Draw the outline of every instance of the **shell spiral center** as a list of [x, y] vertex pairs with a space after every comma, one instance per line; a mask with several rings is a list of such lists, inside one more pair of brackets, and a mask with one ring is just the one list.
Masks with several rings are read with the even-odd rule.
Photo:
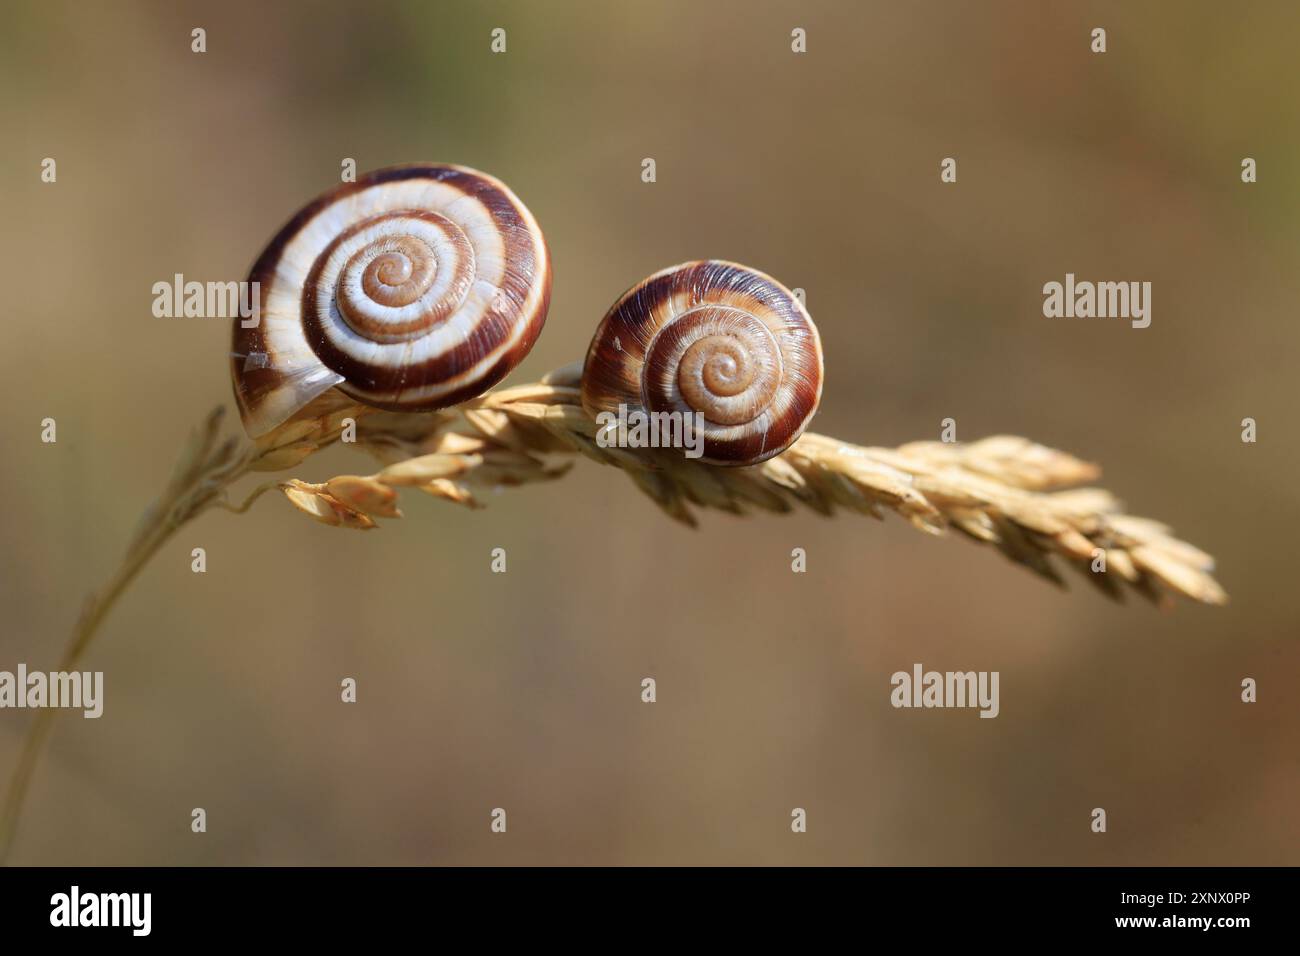
[[[459, 225], [436, 213], [422, 210], [390, 213], [363, 222], [341, 235], [323, 257], [319, 290], [325, 294], [332, 292], [337, 313], [351, 330], [366, 340], [384, 343], [407, 341], [422, 335], [454, 313], [465, 299], [475, 278], [475, 251]], [[331, 272], [336, 273], [331, 290]]]
[[687, 311], [664, 327], [647, 353], [644, 386], [645, 405], [656, 411], [688, 411], [701, 413], [706, 421], [721, 425], [739, 425], [756, 419], [771, 405], [781, 384], [783, 371], [780, 347], [768, 327], [748, 312], [726, 306], [703, 306]]

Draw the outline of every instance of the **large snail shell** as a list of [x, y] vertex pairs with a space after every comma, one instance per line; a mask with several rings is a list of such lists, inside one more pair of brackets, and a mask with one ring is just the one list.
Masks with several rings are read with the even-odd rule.
[[720, 465], [754, 464], [775, 456], [796, 441], [817, 409], [822, 390], [823, 364], [819, 336], [805, 308], [789, 290], [766, 274], [739, 264], [722, 261], [699, 261], [668, 268], [636, 285], [619, 299], [600, 323], [587, 354], [582, 377], [582, 404], [593, 417], [601, 412], [661, 412], [702, 413], [704, 425], [703, 460]]
[[488, 175], [463, 167], [416, 164], [377, 170], [327, 192], [298, 213], [271, 242], [252, 268], [249, 281], [260, 283], [260, 318], [255, 328], [235, 323], [232, 370], [236, 397], [246, 430], [255, 438], [282, 423], [333, 386], [362, 403], [395, 410], [432, 410], [472, 398], [496, 384], [523, 359], [540, 334], [549, 303], [552, 272], [546, 242], [534, 217], [504, 184]]

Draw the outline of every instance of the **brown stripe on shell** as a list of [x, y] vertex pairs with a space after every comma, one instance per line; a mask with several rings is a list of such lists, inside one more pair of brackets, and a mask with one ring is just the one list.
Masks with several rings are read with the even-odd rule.
[[583, 406], [593, 415], [603, 411], [617, 413], [619, 404], [626, 404], [630, 410], [645, 410], [648, 403], [666, 411], [664, 401], [648, 396], [642, 378], [647, 354], [664, 355], [659, 336], [670, 334], [664, 313], [671, 305], [680, 315], [713, 304], [753, 315], [774, 313], [779, 320], [776, 336], [784, 369], [776, 402], [749, 423], [730, 426], [706, 421], [704, 460], [719, 464], [755, 464], [788, 448], [807, 425], [819, 405], [823, 374], [820, 342], [814, 325], [792, 294], [777, 281], [759, 271], [734, 263], [712, 260], [684, 264], [653, 275], [626, 292], [605, 315], [589, 347], [582, 379]]

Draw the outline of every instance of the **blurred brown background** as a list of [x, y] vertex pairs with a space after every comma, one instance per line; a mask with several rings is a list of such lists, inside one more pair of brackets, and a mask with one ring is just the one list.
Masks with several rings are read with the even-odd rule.
[[[815, 429], [868, 445], [935, 437], [951, 415], [962, 439], [1016, 432], [1104, 463], [1108, 488], [1218, 556], [1230, 608], [1113, 606], [1081, 582], [1063, 594], [965, 541], [927, 539], [898, 520], [706, 516], [696, 533], [671, 524], [620, 474], [583, 461], [563, 482], [506, 492], [478, 513], [409, 494], [403, 519], [367, 535], [322, 528], [269, 497], [244, 516], [210, 513], [168, 546], [115, 611], [84, 667], [107, 672], [104, 718], [61, 717], [34, 786], [12, 862], [84, 864], [479, 864], [483, 863], [1300, 864], [1300, 763], [1295, 376], [1300, 133], [1294, 56], [1300, 12], [1292, 3], [592, 3], [10, 4], [0, 39], [0, 193], [7, 343], [4, 349], [0, 669], [54, 667], [84, 594], [111, 573], [136, 517], [163, 482], [186, 430], [229, 393], [226, 324], [151, 316], [154, 281], [238, 279], [291, 212], [336, 182], [345, 156], [362, 170], [415, 159], [469, 164], [506, 179], [544, 225], [557, 270], [551, 319], [515, 382], [581, 357], [600, 315], [629, 284], [669, 263], [713, 255], [747, 262], [805, 290], [827, 350], [827, 386]], [[889, 675], [912, 666], [1001, 671], [1001, 716], [891, 709]], [[1070, 272], [1082, 279], [1152, 281], [1153, 325], [1044, 319], [1041, 286]], [[0, 711], [0, 773], [7, 779], [31, 712]], [[298, 475], [315, 480], [368, 465], [342, 447], [305, 463]], [[508, 549], [509, 574], [489, 574], [491, 548]], [[1257, 705], [1238, 702], [1242, 677], [1261, 682]], [[359, 679], [359, 703], [338, 702], [342, 677]], [[509, 834], [489, 833], [491, 808], [508, 809]], [[958, 184], [939, 183], [942, 157], [958, 158]], [[1238, 440], [1243, 416], [1259, 420], [1258, 445]], [[1259, 160], [1259, 184], [1240, 183], [1242, 157]], [[1092, 807], [1108, 809], [1109, 833], [1089, 833]], [[1109, 53], [1089, 52], [1091, 27], [1107, 28]], [[808, 834], [789, 832], [793, 806], [809, 810]], [[808, 549], [809, 573], [789, 572], [793, 546]], [[657, 678], [659, 703], [639, 702], [642, 677]], [[43, 417], [58, 419], [58, 444], [38, 441]], [[488, 52], [494, 26], [508, 29], [508, 53]], [[189, 832], [194, 806], [207, 808], [209, 833]], [[44, 156], [57, 158], [58, 184], [39, 182]], [[189, 571], [194, 546], [208, 549], [208, 574]], [[808, 30], [808, 54], [789, 51], [794, 26]], [[192, 27], [207, 29], [207, 54], [190, 53]], [[657, 159], [658, 183], [639, 181], [645, 156]]]

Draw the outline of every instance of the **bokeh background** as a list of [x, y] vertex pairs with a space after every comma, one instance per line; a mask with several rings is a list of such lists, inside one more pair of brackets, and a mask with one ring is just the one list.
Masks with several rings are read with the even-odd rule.
[[[627, 286], [660, 267], [699, 256], [740, 259], [804, 289], [827, 348], [827, 383], [815, 429], [867, 445], [933, 438], [950, 415], [963, 439], [1013, 432], [1095, 459], [1133, 512], [1163, 519], [1218, 557], [1229, 608], [1114, 606], [1080, 581], [1064, 594], [966, 541], [925, 538], [899, 520], [706, 516], [697, 532], [671, 524], [620, 474], [583, 461], [561, 482], [504, 492], [479, 512], [409, 494], [403, 518], [367, 535], [320, 527], [269, 496], [244, 517], [212, 512], [169, 544], [112, 615], [84, 666], [106, 672], [106, 716], [60, 718], [32, 792], [12, 862], [34, 864], [1294, 864], [1300, 862], [1296, 396], [1300, 135], [1294, 54], [1300, 11], [1294, 4], [574, 2], [88, 4], [8, 3], [0, 39], [0, 247], [5, 293], [0, 669], [54, 667], [85, 593], [105, 579], [191, 425], [230, 396], [225, 322], [153, 318], [151, 285], [178, 272], [199, 281], [241, 278], [264, 243], [298, 207], [336, 182], [344, 156], [366, 169], [417, 159], [469, 164], [506, 179], [543, 223], [556, 265], [553, 307], [541, 341], [511, 381], [527, 381], [581, 356], [603, 311]], [[1001, 671], [1001, 716], [891, 709], [889, 675], [912, 666]], [[1153, 326], [1043, 318], [1041, 285], [1070, 271], [1082, 278], [1152, 281]], [[0, 711], [0, 772], [8, 778], [31, 712]], [[368, 468], [355, 451], [336, 447], [297, 470], [307, 480]], [[489, 833], [491, 808], [508, 809], [508, 835]], [[358, 678], [359, 703], [339, 703], [342, 677]], [[508, 549], [508, 574], [488, 572], [493, 547]], [[944, 156], [958, 158], [958, 184], [939, 183]], [[207, 809], [209, 833], [190, 833], [190, 808]], [[1258, 159], [1259, 183], [1240, 183], [1242, 157]], [[1089, 52], [1092, 27], [1108, 29], [1108, 53]], [[1245, 676], [1259, 680], [1259, 703], [1238, 701]], [[808, 549], [808, 574], [789, 572], [794, 546]], [[808, 809], [808, 834], [789, 832], [794, 806]], [[1088, 830], [1094, 806], [1110, 813], [1105, 836]], [[58, 184], [39, 182], [43, 157], [57, 158]], [[642, 677], [657, 678], [658, 703], [640, 703]], [[1259, 421], [1258, 444], [1239, 441], [1244, 416]], [[44, 417], [58, 420], [58, 444], [39, 442]], [[508, 53], [489, 52], [495, 26], [508, 29]], [[193, 27], [207, 29], [207, 54], [189, 52]], [[657, 159], [658, 183], [640, 182], [642, 158]], [[795, 26], [807, 29], [808, 54], [790, 53]], [[190, 573], [195, 546], [207, 548], [208, 573]]]

